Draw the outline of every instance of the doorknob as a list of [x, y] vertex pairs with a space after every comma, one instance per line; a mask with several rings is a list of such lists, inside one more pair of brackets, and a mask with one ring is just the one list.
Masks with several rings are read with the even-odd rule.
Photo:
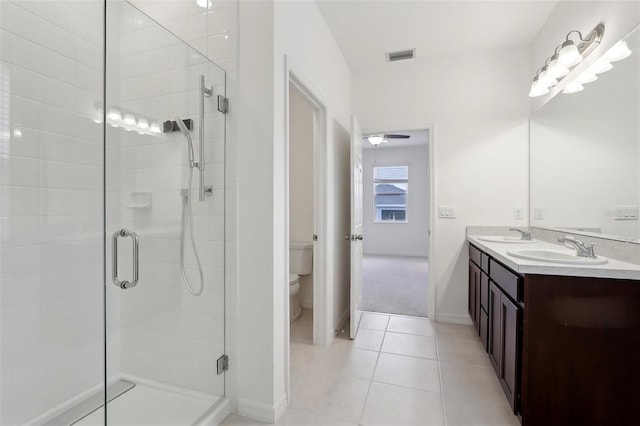
[[345, 240], [349, 241], [351, 238], [349, 234], [345, 234], [344, 237]]

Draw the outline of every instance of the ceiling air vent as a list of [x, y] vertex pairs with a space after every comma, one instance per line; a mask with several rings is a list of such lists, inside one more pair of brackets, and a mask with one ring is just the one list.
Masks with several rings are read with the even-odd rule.
[[390, 62], [411, 59], [413, 59], [415, 55], [415, 49], [410, 49], [406, 50], [391, 52], [386, 53], [387, 59]]

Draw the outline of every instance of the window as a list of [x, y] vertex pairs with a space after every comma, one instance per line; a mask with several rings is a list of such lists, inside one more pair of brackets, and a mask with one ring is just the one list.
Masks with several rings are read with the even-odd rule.
[[408, 166], [389, 166], [385, 167], [374, 167], [373, 173], [374, 183], [374, 222], [391, 223], [407, 223]]

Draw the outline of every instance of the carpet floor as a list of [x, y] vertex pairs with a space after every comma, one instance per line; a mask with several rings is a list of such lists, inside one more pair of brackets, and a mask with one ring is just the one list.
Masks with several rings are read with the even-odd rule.
[[367, 311], [423, 317], [427, 317], [427, 299], [428, 265], [426, 257], [374, 256], [366, 255], [363, 258], [363, 274], [362, 309]]

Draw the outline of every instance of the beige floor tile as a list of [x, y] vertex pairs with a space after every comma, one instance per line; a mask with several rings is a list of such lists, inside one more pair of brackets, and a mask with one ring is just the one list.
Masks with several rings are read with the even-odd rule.
[[385, 335], [381, 351], [383, 352], [427, 358], [433, 359], [437, 359], [437, 355], [435, 341], [434, 337], [430, 336], [424, 336], [400, 333], [387, 332]]
[[313, 364], [318, 360], [325, 349], [308, 343], [296, 341], [290, 341], [290, 372], [291, 388], [294, 389], [300, 383], [301, 379], [309, 373]]
[[361, 328], [379, 330], [383, 331], [387, 329], [387, 325], [389, 321], [389, 315], [364, 312], [361, 318], [359, 327]]
[[390, 318], [387, 331], [420, 335], [429, 336], [433, 336], [435, 333], [430, 320], [426, 318], [395, 316], [392, 315]]
[[222, 426], [258, 426], [267, 425], [268, 423], [263, 422], [255, 420], [240, 416], [236, 414], [230, 414], [219, 424]]
[[303, 309], [303, 313], [302, 317], [290, 325], [290, 336], [292, 340], [307, 342], [313, 343], [313, 311], [308, 309]]
[[479, 337], [475, 329], [472, 325], [468, 325], [456, 324], [441, 322], [433, 322], [435, 333], [438, 338], [442, 336], [463, 340], [470, 340], [478, 342], [480, 341]]
[[411, 425], [432, 426], [444, 426], [444, 419], [440, 394], [421, 390], [373, 382], [371, 387], [360, 424], [368, 426], [407, 426]]
[[439, 359], [443, 361], [464, 363], [486, 367], [490, 367], [490, 363], [486, 352], [483, 345], [479, 341], [463, 340], [458, 339], [447, 336], [438, 336], [436, 339]]
[[352, 343], [340, 340], [336, 340], [332, 345], [330, 345], [314, 365], [312, 371], [328, 373], [367, 380], [371, 380], [375, 368], [379, 353], [376, 351], [355, 348]]
[[353, 342], [353, 346], [357, 348], [378, 351], [380, 350], [385, 333], [384, 331], [378, 330], [362, 329], [358, 329], [356, 336]]
[[290, 408], [289, 407], [276, 424], [284, 426], [356, 426], [356, 423], [349, 423], [317, 415], [308, 411], [298, 409]]
[[381, 353], [373, 378], [374, 382], [379, 382], [420, 389], [439, 393], [441, 389], [438, 366], [438, 362], [435, 360], [393, 354]]
[[369, 381], [341, 376], [324, 372], [314, 372], [305, 377], [301, 384], [295, 390], [291, 403], [291, 408], [306, 410], [331, 419], [354, 423], [358, 423], [367, 395], [370, 383]]
[[501, 405], [491, 404], [473, 399], [449, 397], [445, 396], [444, 403], [448, 426], [520, 426], [519, 422], [509, 406]]
[[442, 391], [446, 399], [451, 398], [467, 398], [494, 404], [508, 405], [508, 403], [494, 371], [491, 367], [484, 367], [460, 363], [454, 363], [440, 362], [440, 366], [442, 385]]

